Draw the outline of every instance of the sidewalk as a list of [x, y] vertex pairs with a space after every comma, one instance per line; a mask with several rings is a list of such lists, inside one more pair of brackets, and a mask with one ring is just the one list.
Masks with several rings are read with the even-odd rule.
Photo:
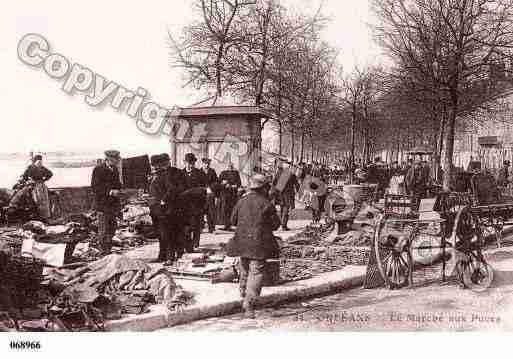
[[[194, 294], [194, 303], [180, 312], [171, 312], [162, 305], [155, 305], [150, 308], [150, 312], [143, 315], [132, 315], [122, 319], [106, 323], [106, 329], [110, 331], [150, 331], [210, 317], [219, 316], [235, 313], [241, 310], [241, 302], [237, 283], [224, 283], [212, 284], [208, 281], [199, 281], [187, 279], [178, 278], [174, 280], [186, 290]], [[360, 286], [363, 282], [366, 266], [348, 266], [340, 270], [327, 273], [314, 278], [289, 283], [273, 287], [263, 287], [262, 295], [258, 303], [259, 307], [297, 300], [337, 291], [346, 288], [352, 288]], [[217, 246], [221, 243], [225, 243], [233, 236], [233, 232], [217, 231], [217, 234], [201, 233], [201, 246]], [[153, 243], [128, 252], [127, 256], [147, 261], [156, 258], [158, 251], [158, 243]], [[276, 235], [284, 239], [291, 237], [303, 229], [311, 221], [305, 220], [291, 220], [289, 224], [290, 231], [275, 231]]]
[[[131, 315], [119, 320], [111, 321], [106, 323], [106, 330], [113, 331], [151, 331], [212, 317], [218, 317], [236, 313], [241, 310], [241, 302], [237, 283], [224, 283], [212, 284], [208, 281], [199, 281], [187, 279], [177, 278], [174, 280], [186, 290], [194, 294], [194, 303], [180, 312], [171, 312], [162, 305], [155, 305], [150, 308], [150, 312], [142, 315]], [[258, 308], [307, 299], [312, 297], [329, 294], [362, 286], [366, 271], [366, 266], [349, 265], [340, 270], [326, 273], [310, 279], [293, 282], [273, 287], [264, 287], [260, 298], [257, 304]], [[218, 234], [202, 233], [201, 240], [201, 246], [217, 246], [221, 243], [226, 243], [234, 233], [220, 230]], [[126, 253], [130, 257], [148, 261], [157, 257], [158, 243], [153, 243]], [[302, 230], [310, 222], [305, 220], [290, 221], [290, 231], [275, 231], [276, 235], [286, 239]], [[513, 232], [513, 226], [505, 229], [505, 235]]]
[[209, 318], [160, 330], [167, 333], [179, 333], [195, 331], [224, 332], [256, 331], [269, 333], [282, 332], [305, 332], [318, 331], [333, 332], [378, 331], [382, 332], [415, 331], [513, 331], [513, 247], [488, 250], [484, 255], [494, 269], [494, 279], [490, 287], [482, 293], [460, 288], [456, 279], [441, 283], [438, 271], [413, 287], [393, 290], [382, 288], [369, 290], [358, 288], [342, 291], [338, 293], [257, 310], [255, 320], [241, 318], [240, 314]]
[[[234, 234], [233, 232], [217, 229], [215, 234], [205, 232], [201, 234], [200, 243], [201, 247], [215, 247], [221, 244], [226, 244]], [[132, 258], [150, 261], [151, 260], [157, 258], [159, 245], [155, 242], [132, 250], [126, 253], [126, 255]], [[310, 222], [309, 220], [290, 220], [289, 225], [290, 231], [284, 231], [278, 230], [273, 232], [277, 236], [286, 239], [296, 234], [305, 228]]]

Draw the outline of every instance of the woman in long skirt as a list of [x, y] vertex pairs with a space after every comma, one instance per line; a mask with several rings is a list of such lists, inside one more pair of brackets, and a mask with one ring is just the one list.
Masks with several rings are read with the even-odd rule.
[[45, 220], [50, 218], [51, 215], [50, 210], [50, 204], [48, 192], [48, 189], [45, 183], [47, 181], [54, 175], [50, 170], [43, 166], [42, 155], [35, 155], [33, 158], [33, 163], [27, 168], [22, 176], [24, 180], [29, 181], [29, 180], [34, 182], [34, 187], [32, 193], [33, 198], [38, 208], [40, 217]]

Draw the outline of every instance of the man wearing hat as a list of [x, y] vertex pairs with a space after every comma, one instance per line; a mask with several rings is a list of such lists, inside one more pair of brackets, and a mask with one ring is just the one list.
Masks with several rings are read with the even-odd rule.
[[154, 175], [150, 184], [149, 192], [151, 196], [150, 205], [151, 216], [156, 220], [155, 226], [158, 230], [159, 240], [159, 255], [155, 262], [173, 262], [181, 257], [183, 253], [182, 234], [183, 236], [183, 213], [181, 204], [179, 200], [179, 195], [185, 190], [183, 174], [179, 169], [170, 166], [170, 160], [169, 155], [165, 154], [155, 155], [151, 157], [151, 164], [154, 170]]
[[413, 167], [411, 167], [406, 175], [405, 182], [406, 182], [408, 194], [414, 198], [414, 202], [416, 207], [418, 208], [421, 199], [426, 198], [426, 192], [428, 188], [429, 177], [421, 161], [417, 159], [414, 163]]
[[106, 255], [110, 254], [112, 246], [112, 238], [115, 233], [117, 225], [117, 218], [120, 213], [121, 208], [119, 196], [120, 197], [121, 184], [119, 172], [117, 167], [120, 161], [120, 151], [110, 150], [105, 152], [105, 162], [95, 167], [92, 174], [91, 185], [94, 194], [95, 204], [95, 208], [97, 212], [98, 224], [98, 235], [97, 240], [101, 248], [102, 254]]
[[[213, 233], [215, 230], [216, 218], [216, 214], [215, 197], [213, 193], [209, 193], [207, 196], [206, 205], [206, 213], [208, 228], [210, 233]], [[205, 177], [207, 186], [212, 189], [218, 182], [218, 178], [215, 170], [210, 167], [211, 160], [208, 158], [202, 158], [202, 170]]]
[[224, 230], [231, 230], [231, 217], [232, 211], [237, 201], [237, 196], [238, 190], [241, 186], [241, 180], [240, 175], [238, 171], [234, 169], [233, 163], [229, 162], [226, 170], [222, 171], [219, 177], [219, 181], [223, 187], [220, 195], [221, 209], [221, 214], [223, 217]]
[[240, 293], [243, 300], [243, 307], [246, 317], [254, 319], [254, 304], [261, 291], [266, 261], [267, 259], [279, 257], [279, 247], [272, 232], [280, 226], [280, 220], [273, 205], [268, 198], [270, 186], [265, 176], [258, 174], [251, 178], [248, 192], [236, 204], [231, 217], [232, 224], [236, 226], [235, 236], [227, 244], [227, 256], [240, 257]]
[[[201, 229], [201, 218], [203, 217], [205, 209], [203, 205], [201, 208], [194, 208], [194, 210], [188, 214], [186, 220], [187, 224], [185, 230], [185, 244], [187, 252], [192, 253], [193, 249], [199, 246]], [[203, 188], [207, 187], [207, 182], [206, 177], [202, 171], [195, 167], [197, 160], [196, 156], [192, 153], [187, 153], [185, 156], [185, 167], [182, 171], [184, 176], [185, 190], [189, 190], [195, 188]]]
[[509, 182], [509, 173], [510, 161], [506, 159], [503, 163], [503, 167], [499, 170], [497, 178], [497, 185], [501, 187], [507, 187], [507, 186]]
[[[295, 174], [290, 169], [290, 162], [281, 162], [273, 180], [273, 184], [278, 192], [278, 196], [280, 207], [280, 214], [282, 230], [287, 231], [289, 230], [288, 225], [289, 214], [290, 210], [295, 208], [295, 193], [299, 191], [300, 185]], [[280, 189], [279, 182], [284, 182]]]

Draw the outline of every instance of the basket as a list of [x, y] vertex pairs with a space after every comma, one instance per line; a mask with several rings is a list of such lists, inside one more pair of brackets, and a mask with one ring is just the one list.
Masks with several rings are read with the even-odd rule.
[[22, 309], [32, 307], [37, 303], [38, 298], [37, 294], [41, 287], [41, 283], [43, 279], [43, 262], [33, 257], [19, 256], [15, 255], [8, 258], [0, 270], [0, 275], [3, 287], [8, 289], [11, 296], [11, 301], [15, 308]]

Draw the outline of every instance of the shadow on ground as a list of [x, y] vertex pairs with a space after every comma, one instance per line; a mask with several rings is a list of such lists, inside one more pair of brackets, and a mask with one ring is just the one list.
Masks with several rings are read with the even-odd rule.
[[499, 288], [507, 286], [513, 286], [513, 271], [503, 271], [495, 270], [494, 273], [493, 281], [490, 287], [491, 288], [496, 289], [494, 288]]

